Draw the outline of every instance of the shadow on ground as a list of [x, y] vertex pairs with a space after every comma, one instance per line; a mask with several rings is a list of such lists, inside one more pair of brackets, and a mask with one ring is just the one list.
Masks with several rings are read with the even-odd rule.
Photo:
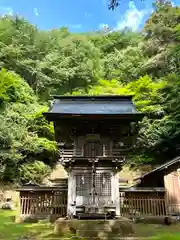
[[[17, 212], [7, 211], [0, 211], [0, 240], [48, 240], [75, 239], [79, 239], [84, 240], [89, 239], [93, 240], [91, 234], [87, 234], [84, 238], [76, 237], [72, 234], [68, 233], [61, 235], [54, 234], [54, 225], [44, 221], [37, 223], [28, 224], [30, 223], [24, 223], [18, 224], [14, 222], [14, 216]], [[180, 225], [178, 224], [168, 226], [155, 224], [147, 224], [139, 223], [137, 224], [133, 224], [132, 228], [134, 232], [129, 233], [129, 227], [125, 224], [121, 233], [121, 237], [126, 237], [125, 239], [129, 239], [127, 237], [131, 237], [132, 240], [135, 236], [137, 240], [137, 238], [144, 237], [149, 237], [153, 240], [180, 240]], [[115, 232], [113, 236], [118, 236]], [[119, 232], [119, 229], [114, 230]], [[77, 233], [78, 236], [81, 232]], [[109, 234], [109, 239], [111, 237]], [[98, 228], [98, 225], [95, 227]], [[102, 235], [103, 237], [103, 230]]]

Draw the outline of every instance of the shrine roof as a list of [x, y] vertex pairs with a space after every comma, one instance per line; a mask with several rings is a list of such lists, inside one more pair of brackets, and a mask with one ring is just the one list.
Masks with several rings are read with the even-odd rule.
[[54, 96], [54, 99], [48, 113], [44, 113], [47, 117], [58, 116], [70, 116], [79, 115], [83, 116], [94, 115], [109, 115], [113, 116], [118, 115], [143, 115], [137, 111], [135, 106], [132, 101], [132, 96], [113, 95], [109, 95], [101, 96], [103, 95], [99, 96]]
[[167, 169], [173, 165], [178, 164], [180, 163], [180, 156], [179, 156], [175, 158], [170, 161], [167, 162], [155, 168], [151, 171], [145, 174], [144, 175], [134, 179], [135, 180], [143, 179], [147, 177], [148, 176], [152, 176], [153, 173], [159, 174], [159, 172], [164, 170]]

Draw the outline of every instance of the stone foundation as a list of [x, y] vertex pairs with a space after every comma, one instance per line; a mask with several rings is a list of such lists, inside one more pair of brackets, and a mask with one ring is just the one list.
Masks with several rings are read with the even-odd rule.
[[121, 237], [125, 237], [129, 236], [129, 237], [134, 233], [133, 224], [130, 220], [122, 218], [123, 219], [109, 220], [67, 220], [60, 218], [55, 222], [54, 232], [55, 234], [62, 235], [69, 233], [71, 234], [75, 234], [78, 236], [84, 237], [88, 239], [92, 239], [94, 238], [98, 240], [102, 239], [104, 240], [109, 239], [120, 236]]

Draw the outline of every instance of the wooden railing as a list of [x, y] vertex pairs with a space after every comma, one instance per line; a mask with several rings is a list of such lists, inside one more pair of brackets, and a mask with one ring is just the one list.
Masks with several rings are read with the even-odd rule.
[[60, 157], [65, 158], [79, 157], [83, 157], [83, 151], [80, 149], [60, 149]]
[[163, 197], [138, 197], [124, 196], [120, 195], [120, 203], [121, 215], [125, 217], [138, 216], [164, 216], [166, 215], [165, 200]]
[[[62, 191], [61, 194], [56, 194], [52, 193], [52, 195], [47, 196], [40, 193], [39, 195], [37, 192], [36, 196], [29, 195], [23, 196], [21, 194], [20, 201], [20, 212], [21, 216], [32, 216], [40, 218], [48, 217], [49, 216], [55, 219], [61, 217], [65, 217], [67, 214], [67, 191]], [[124, 217], [146, 217], [163, 216], [172, 215], [179, 206], [180, 205], [172, 206], [177, 208], [170, 212], [168, 210], [167, 202], [165, 205], [165, 201], [164, 197], [157, 196], [151, 197], [150, 196], [144, 197], [137, 197], [127, 196], [123, 194], [125, 193], [120, 193], [120, 215]]]
[[[84, 153], [83, 149], [60, 149], [60, 158], [64, 160], [69, 160], [74, 157], [79, 158], [89, 158], [91, 157], [90, 153], [89, 155], [84, 155]], [[95, 157], [99, 158], [105, 158], [109, 157], [116, 158], [125, 156], [128, 151], [131, 148], [125, 148], [123, 149], [116, 149], [108, 150], [104, 149], [102, 154]]]
[[51, 216], [60, 217], [64, 217], [66, 216], [67, 206], [67, 194], [63, 192], [61, 195], [53, 195], [47, 196], [40, 194], [42, 195], [30, 196], [21, 196], [20, 199], [20, 212], [21, 216], [27, 215], [30, 216], [42, 217]]

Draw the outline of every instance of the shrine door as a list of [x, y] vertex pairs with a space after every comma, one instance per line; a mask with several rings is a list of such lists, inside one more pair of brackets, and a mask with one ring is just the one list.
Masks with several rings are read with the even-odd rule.
[[99, 156], [103, 156], [103, 145], [99, 142], [101, 141], [87, 141], [84, 145], [84, 157], [95, 158]]
[[111, 172], [105, 171], [96, 170], [96, 171], [97, 172], [93, 173], [91, 171], [84, 173], [80, 173], [76, 174], [76, 203], [78, 206], [83, 205], [97, 205], [95, 206], [105, 205], [109, 203], [111, 203], [112, 197], [112, 178], [113, 174]]

